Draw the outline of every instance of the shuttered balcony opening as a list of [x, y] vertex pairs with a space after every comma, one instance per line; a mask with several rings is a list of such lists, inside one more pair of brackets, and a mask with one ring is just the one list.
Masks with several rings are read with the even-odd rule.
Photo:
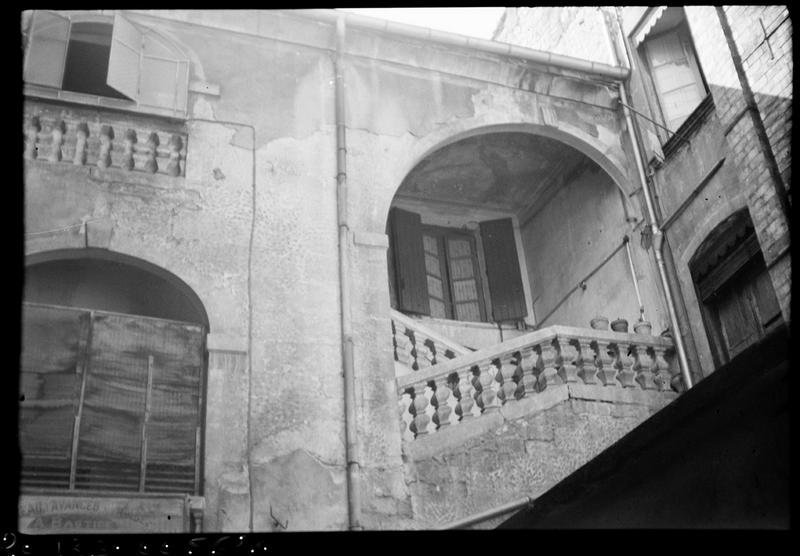
[[20, 405], [20, 434], [23, 457], [21, 483], [22, 488], [57, 490], [199, 494], [199, 455], [201, 432], [203, 376], [204, 328], [200, 325], [154, 318], [26, 303], [23, 307], [23, 342]]

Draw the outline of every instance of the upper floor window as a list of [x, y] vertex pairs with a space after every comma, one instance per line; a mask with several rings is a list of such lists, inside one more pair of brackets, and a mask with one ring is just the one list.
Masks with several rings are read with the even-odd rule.
[[678, 7], [657, 8], [644, 19], [635, 38], [640, 54], [648, 68], [665, 126], [673, 131], [678, 129], [701, 103], [708, 93], [694, 50], [689, 30], [683, 9]]
[[[26, 84], [43, 87], [37, 90], [44, 94], [63, 91], [107, 98], [119, 99], [129, 106], [174, 115], [186, 113], [189, 64], [187, 58], [172, 45], [151, 31], [137, 26], [118, 13], [112, 19], [97, 15], [87, 21], [78, 16], [70, 16], [48, 11], [38, 10], [33, 13], [24, 65], [24, 80]], [[81, 97], [70, 96], [75, 101]]]

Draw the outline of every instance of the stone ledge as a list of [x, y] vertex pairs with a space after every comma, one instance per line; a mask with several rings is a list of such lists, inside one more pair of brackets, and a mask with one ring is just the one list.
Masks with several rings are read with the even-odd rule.
[[362, 231], [353, 231], [353, 240], [355, 244], [359, 246], [388, 248], [389, 244], [388, 236], [386, 234]]

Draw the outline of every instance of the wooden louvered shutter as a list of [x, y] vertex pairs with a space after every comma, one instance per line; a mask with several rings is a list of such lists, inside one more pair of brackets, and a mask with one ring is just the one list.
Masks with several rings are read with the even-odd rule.
[[77, 489], [195, 493], [198, 485], [197, 465], [200, 436], [200, 415], [202, 384], [203, 332], [200, 326], [164, 320], [96, 312], [92, 332], [92, 356], [85, 388], [78, 440], [76, 484]]
[[37, 10], [33, 17], [23, 76], [25, 82], [61, 88], [62, 84], [65, 65], [66, 54], [69, 41], [70, 27], [70, 20], [60, 15], [47, 11]]
[[430, 314], [425, 263], [425, 256], [422, 239], [420, 214], [393, 208], [390, 213], [390, 226], [392, 249], [394, 256], [394, 266], [396, 274], [397, 297], [399, 310], [428, 315]]
[[24, 487], [59, 489], [69, 489], [75, 416], [78, 410], [81, 379], [84, 371], [91, 313], [75, 309], [43, 306], [25, 303], [22, 307], [22, 348], [21, 353], [19, 433], [22, 458], [20, 486]]
[[497, 220], [489, 221], [480, 223], [480, 229], [492, 306], [492, 317], [495, 322], [499, 322], [522, 319], [527, 315], [522, 280], [511, 218]]
[[118, 14], [115, 13], [109, 58], [108, 72], [106, 81], [109, 86], [132, 100], [139, 100], [139, 86], [141, 66], [140, 62], [142, 46], [142, 34], [134, 25]]

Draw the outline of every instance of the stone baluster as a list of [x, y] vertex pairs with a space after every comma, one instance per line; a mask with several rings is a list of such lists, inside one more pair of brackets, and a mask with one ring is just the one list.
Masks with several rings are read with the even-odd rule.
[[518, 365], [516, 364], [512, 354], [506, 354], [501, 357], [499, 372], [497, 376], [500, 380], [499, 396], [503, 404], [516, 400], [517, 383], [514, 379], [517, 374]]
[[458, 384], [459, 400], [456, 408], [456, 412], [460, 417], [461, 421], [469, 419], [473, 417], [472, 412], [475, 403], [473, 397], [474, 393], [474, 388], [472, 385], [471, 374], [466, 374], [460, 377]]
[[51, 151], [49, 159], [52, 162], [60, 162], [64, 156], [62, 151], [64, 142], [64, 135], [66, 131], [66, 124], [61, 118], [54, 123], [51, 135], [52, 139], [51, 146]]
[[401, 437], [405, 437], [406, 433], [408, 429], [408, 424], [406, 420], [406, 416], [408, 412], [410, 404], [410, 398], [407, 393], [403, 393], [400, 399], [398, 406], [398, 411], [400, 423], [400, 431]]
[[84, 121], [76, 127], [76, 136], [75, 151], [73, 159], [73, 164], [75, 165], [82, 166], [86, 164], [87, 158], [87, 145], [89, 134], [89, 130], [88, 126]]
[[552, 342], [545, 342], [539, 346], [540, 350], [540, 357], [543, 368], [539, 376], [538, 382], [539, 386], [539, 391], [544, 391], [547, 387], [561, 384], [561, 378], [558, 376], [557, 365], [558, 352]]
[[401, 324], [397, 325], [396, 331], [393, 337], [395, 346], [395, 357], [397, 361], [413, 369], [414, 365], [413, 346], [410, 338], [407, 333], [406, 328]]
[[675, 357], [674, 348], [670, 348], [669, 352], [671, 356], [669, 371], [671, 375], [670, 383], [674, 392], [682, 393], [686, 390], [681, 373], [679, 361], [677, 357]]
[[413, 418], [409, 429], [417, 436], [428, 434], [428, 426], [430, 422], [430, 418], [426, 412], [429, 402], [424, 393], [424, 386], [410, 387], [410, 393], [412, 393], [412, 399], [409, 410]]
[[521, 355], [519, 364], [522, 375], [522, 380], [524, 396], [530, 396], [536, 393], [538, 377], [541, 370], [539, 367], [539, 355], [533, 346], [529, 346], [521, 349]]
[[634, 345], [632, 348], [632, 353], [635, 361], [633, 366], [633, 370], [636, 374], [635, 380], [643, 390], [656, 390], [657, 386], [654, 381], [654, 375], [651, 368], [653, 363], [653, 359], [649, 353], [647, 346], [641, 345]]
[[436, 381], [434, 394], [431, 401], [434, 402], [436, 407], [435, 420], [439, 428], [445, 427], [450, 425], [450, 419], [452, 411], [449, 401], [452, 395], [452, 390], [449, 388], [446, 376]]
[[132, 129], [128, 129], [125, 133], [124, 138], [124, 146], [122, 166], [125, 170], [131, 171], [135, 169], [135, 160], [134, 156], [135, 152], [135, 144], [137, 143], [138, 139], [136, 131]]
[[179, 176], [181, 173], [180, 163], [181, 155], [181, 150], [183, 146], [183, 140], [179, 135], [173, 134], [171, 137], [168, 145], [169, 149], [169, 161], [167, 167], [167, 175], [174, 177]]
[[616, 376], [617, 374], [616, 363], [616, 356], [614, 350], [608, 341], [599, 340], [595, 342], [597, 357], [596, 363], [598, 371], [597, 376], [604, 386], [617, 386]]
[[659, 391], [666, 391], [671, 389], [669, 368], [669, 364], [666, 359], [666, 348], [661, 346], [653, 346], [653, 363], [651, 369], [654, 376], [654, 381]]
[[578, 382], [576, 362], [578, 356], [578, 352], [570, 340], [562, 338], [556, 338], [553, 342], [557, 352], [557, 356], [556, 363], [559, 376], [563, 383], [574, 383]]
[[578, 368], [577, 375], [582, 379], [585, 384], [597, 384], [597, 379], [598, 367], [596, 362], [595, 353], [592, 345], [592, 341], [587, 339], [578, 339], [577, 344], [579, 354], [575, 364]]
[[618, 371], [617, 375], [617, 379], [623, 387], [628, 388], [636, 387], [635, 378], [636, 374], [632, 368], [634, 361], [632, 357], [629, 354], [631, 346], [627, 343], [616, 343], [616, 367]]
[[480, 402], [479, 404], [482, 408], [484, 413], [489, 413], [497, 411], [500, 407], [501, 403], [498, 397], [498, 383], [497, 376], [500, 372], [494, 364], [489, 363], [482, 366], [479, 378], [482, 389], [480, 393]]
[[102, 125], [100, 132], [100, 146], [97, 164], [97, 168], [107, 168], [111, 166], [111, 151], [113, 147], [114, 131], [112, 127], [107, 125]]
[[158, 170], [157, 155], [158, 157], [158, 147], [160, 144], [160, 140], [156, 132], [151, 132], [146, 143], [147, 149], [147, 160], [145, 164], [145, 171], [152, 174], [156, 173]]
[[415, 331], [414, 336], [414, 343], [415, 357], [418, 370], [424, 369], [430, 367], [432, 364], [433, 355], [425, 340], [424, 336], [418, 335]]
[[38, 116], [34, 116], [30, 118], [28, 125], [25, 130], [26, 144], [24, 154], [24, 158], [28, 160], [35, 160], [38, 155], [38, 147], [37, 145], [39, 133], [41, 130], [41, 125]]

